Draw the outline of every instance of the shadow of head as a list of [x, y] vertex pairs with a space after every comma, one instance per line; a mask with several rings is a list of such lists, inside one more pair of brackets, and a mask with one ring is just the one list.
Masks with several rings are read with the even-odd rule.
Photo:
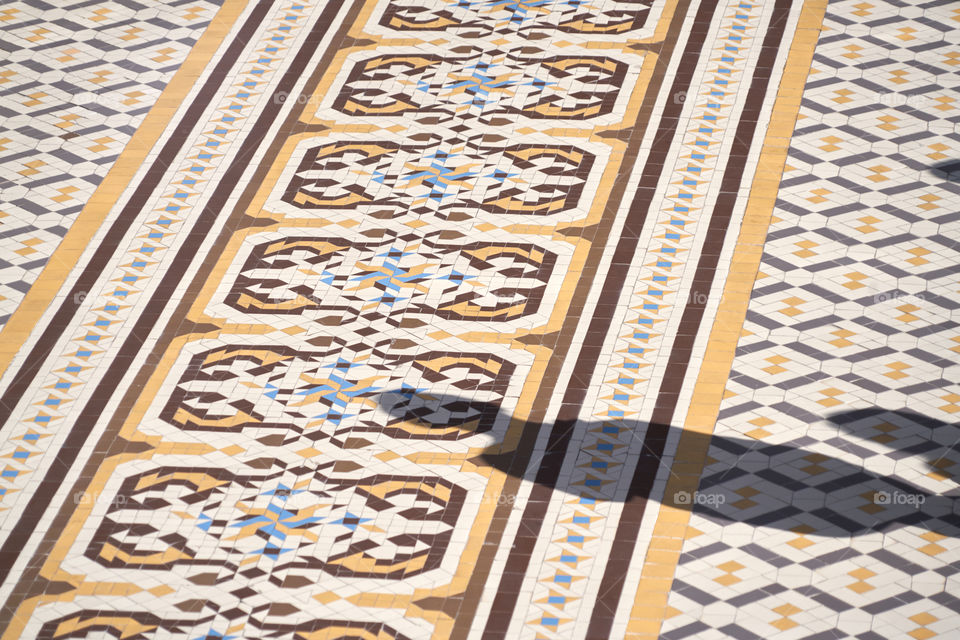
[[953, 182], [960, 182], [960, 160], [948, 160], [932, 166], [930, 169], [937, 178]]
[[[960, 436], [958, 425], [902, 410], [864, 409], [831, 414], [820, 421], [754, 438], [727, 432], [714, 436], [668, 427], [667, 458], [653, 461], [654, 466], [667, 466], [667, 487], [648, 497], [718, 522], [736, 522], [822, 536], [848, 537], [913, 525], [953, 537], [960, 536], [960, 515], [951, 468], [960, 467], [957, 446]], [[606, 500], [627, 500], [639, 496], [619, 476], [650, 471], [626, 465], [628, 453], [642, 451], [648, 425], [639, 421], [579, 422], [560, 426], [569, 438], [557, 438], [555, 425], [516, 421], [493, 403], [455, 396], [398, 391], [383, 393], [379, 402], [390, 416], [390, 424], [405, 423], [405, 430], [444, 440], [463, 440], [485, 433], [491, 442], [473, 462], [575, 495]], [[541, 465], [551, 452], [528, 446], [506, 451], [500, 443], [508, 426], [538, 435], [554, 431], [551, 441], [567, 445], [565, 473], [542, 473]], [[703, 467], [697, 488], [686, 487], [671, 470], [675, 459]], [[599, 467], [605, 480], [599, 488], [584, 486], [582, 469]], [[616, 426], [617, 435], [605, 438], [606, 427]], [[756, 434], [756, 425], [744, 423], [744, 431]], [[530, 436], [519, 441], [533, 444], [538, 438]], [[817, 428], [816, 439], [808, 432]]]

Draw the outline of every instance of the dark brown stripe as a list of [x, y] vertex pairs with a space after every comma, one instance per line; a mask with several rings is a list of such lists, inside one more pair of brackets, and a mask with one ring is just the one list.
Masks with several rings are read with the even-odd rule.
[[[502, 495], [515, 498], [522, 477], [530, 461], [558, 380], [558, 374], [567, 356], [587, 298], [596, 275], [597, 266], [605, 254], [606, 242], [616, 217], [611, 215], [602, 217], [594, 226], [584, 230], [583, 235], [591, 244], [580, 279], [577, 282], [561, 332], [543, 337], [542, 345], [553, 351], [544, 372], [527, 421], [519, 430], [521, 434], [505, 480]], [[663, 41], [633, 45], [633, 49], [652, 52], [657, 55], [656, 63], [635, 122], [625, 129], [613, 130], [600, 134], [628, 141], [619, 172], [625, 178], [616, 180], [607, 198], [607, 202], [621, 202], [638, 157], [669, 63], [672, 58], [691, 0], [679, 0]], [[473, 629], [474, 617], [490, 577], [489, 572], [501, 543], [507, 522], [514, 507], [510, 500], [496, 506], [492, 523], [484, 539], [483, 547], [464, 593], [457, 596], [458, 605], [454, 627], [449, 640], [465, 640]]]
[[689, 301], [684, 310], [656, 402], [631, 483], [630, 500], [625, 503], [594, 607], [586, 638], [609, 638], [649, 496], [658, 471], [682, 386], [688, 370], [693, 346], [704, 315], [705, 303], [696, 301], [707, 300], [714, 281], [716, 269], [735, 206], [771, 77], [790, 13], [792, 0], [776, 0], [772, 18], [765, 35], [761, 52], [745, 102], [721, 184], [721, 188], [711, 216], [702, 253], [698, 261]]
[[[535, 544], [539, 538], [543, 521], [595, 366], [598, 361], [617, 306], [617, 302], [646, 220], [650, 204], [678, 128], [683, 106], [683, 101], [668, 100], [652, 148], [645, 164], [606, 278], [569, 383], [540, 465], [495, 597], [483, 636], [490, 639], [505, 638]], [[689, 38], [683, 52], [683, 62], [677, 70], [669, 96], [685, 94], [691, 83], [716, 6], [715, 2], [702, 2], [694, 19]], [[681, 22], [687, 17], [684, 8], [678, 7], [674, 18]]]
[[[84, 465], [80, 478], [74, 484], [71, 495], [86, 491], [104, 460], [117, 452], [118, 434], [160, 359], [176, 336], [181, 335], [188, 311], [195, 298], [195, 293], [205, 283], [228, 241], [235, 233], [236, 222], [243, 219], [244, 213], [269, 169], [276, 154], [290, 135], [306, 129], [308, 125], [297, 122], [309, 101], [297, 99], [296, 105], [279, 129], [280, 133], [270, 145], [264, 155], [266, 159], [260, 164], [238, 200], [225, 227], [205, 258], [190, 286], [188, 293], [178, 306], [164, 332], [154, 345], [145, 365], [140, 370], [121, 400], [95, 450]], [[20, 577], [13, 593], [0, 611], [0, 628], [5, 628], [24, 599], [45, 592], [48, 583], [39, 574], [44, 559], [51, 553], [76, 508], [68, 502], [61, 507], [34, 554], [34, 559]], [[337, 43], [345, 42], [348, 28], [354, 21], [364, 0], [355, 0], [353, 7], [348, 11], [331, 43], [301, 93], [309, 96], [328, 67], [338, 49]]]
[[[265, 161], [257, 170], [240, 199], [224, 229], [208, 254], [163, 334], [154, 346], [150, 356], [121, 402], [97, 448], [98, 455], [91, 456], [85, 467], [84, 477], [92, 478], [99, 464], [109, 453], [111, 437], [115, 437], [144, 385], [173, 338], [189, 327], [188, 310], [233, 231], [250, 221], [241, 221], [247, 205], [271, 165]], [[451, 637], [458, 637], [469, 631], [471, 622], [511, 508], [507, 505], [498, 509], [485, 540], [484, 547], [465, 594], [452, 596], [452, 604], [443, 604], [443, 610], [449, 614], [455, 606], [456, 624]], [[618, 137], [629, 139], [621, 171], [626, 175], [635, 162], [666, 68], [662, 61], [671, 57], [690, 0], [679, 0], [678, 14], [674, 15], [664, 42], [645, 46], [644, 50], [662, 49], [651, 82], [651, 90], [644, 100], [633, 128], [617, 131]], [[521, 444], [517, 447], [516, 468], [518, 473], [522, 473], [530, 456], [542, 423], [542, 416], [552, 394], [557, 375], [546, 374], [530, 416], [539, 416], [539, 422], [533, 419], [523, 428]], [[555, 350], [550, 361], [550, 369], [558, 369], [564, 359], [596, 268], [591, 266], [589, 275], [578, 282], [574, 297], [576, 313], [567, 320], [559, 336], [548, 337], [543, 344]], [[589, 233], [594, 241], [587, 259], [588, 264], [595, 264], [601, 257], [613, 220], [605, 216]], [[307, 130], [312, 126], [296, 122], [292, 111], [281, 131], [290, 127], [289, 135]], [[626, 187], [626, 180], [616, 181], [609, 197], [610, 201], [620, 202]], [[56, 536], [46, 536], [36, 555], [40, 557], [53, 547]], [[512, 475], [508, 480], [504, 492], [513, 495], [520, 483]], [[270, 146], [265, 156], [271, 159], [283, 144], [282, 136]], [[64, 527], [72, 510], [65, 508], [57, 515], [57, 523]], [[319, 79], [319, 69], [307, 83], [304, 92], [308, 95]], [[319, 68], [325, 67], [331, 56], [332, 49], [322, 58]], [[84, 491], [86, 483], [82, 478], [76, 483], [75, 491]], [[346, 25], [357, 11], [355, 6], [347, 18]], [[26, 574], [21, 584], [32, 585]]]
[[[55, 461], [34, 493], [24, 513], [0, 552], [0, 584], [5, 580], [20, 551], [24, 547], [89, 435], [131, 362], [158, 321], [161, 310], [175, 292], [204, 240], [238, 184], [254, 153], [261, 144], [283, 106], [283, 101], [277, 98], [280, 93], [289, 96], [341, 7], [341, 3], [329, 3], [313, 26], [291, 65], [284, 74], [265, 108], [242, 143], [238, 153], [219, 182], [210, 200], [198, 217], [186, 240], [160, 282], [148, 305], [149, 311], [141, 315], [74, 425]], [[266, 10], [271, 4], [270, 0], [264, 0], [244, 25], [223, 60], [236, 61], [262, 21]], [[226, 73], [226, 67], [217, 77], [223, 78]], [[215, 86], [206, 99], [214, 95]]]
[[16, 405], [26, 394], [47, 357], [74, 318], [82, 301], [105, 270], [124, 236], [139, 218], [149, 198], [156, 189], [165, 172], [185, 143], [189, 133], [194, 127], [249, 40], [272, 4], [272, 0], [262, 0], [251, 13], [235, 39], [216, 66], [167, 141], [134, 193], [109, 230], [75, 284], [0, 399], [0, 431], [7, 424]]

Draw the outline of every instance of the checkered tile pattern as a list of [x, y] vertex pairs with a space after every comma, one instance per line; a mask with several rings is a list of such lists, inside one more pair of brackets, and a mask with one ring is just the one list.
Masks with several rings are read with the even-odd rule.
[[662, 638], [949, 638], [956, 633], [960, 602], [952, 593], [959, 569], [960, 508], [956, 507], [960, 400], [960, 232], [957, 225], [960, 183], [953, 167], [960, 156], [959, 40], [960, 11], [953, 2], [884, 3], [849, 0], [830, 3], [808, 82], [754, 291], [673, 587]]
[[0, 326], [6, 323], [120, 153], [217, 10], [222, 0], [180, 0], [46, 3], [35, 1], [5, 3], [0, 10], [0, 207]]

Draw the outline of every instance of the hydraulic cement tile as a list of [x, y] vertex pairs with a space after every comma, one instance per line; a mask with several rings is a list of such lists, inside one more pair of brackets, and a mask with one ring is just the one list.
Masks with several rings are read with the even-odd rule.
[[[956, 607], [948, 595], [956, 556], [951, 415], [960, 410], [955, 384], [954, 181], [954, 16], [945, 6], [676, 0], [527, 3], [430, 0], [359, 0], [346, 4], [228, 0], [215, 16], [208, 4], [174, 4], [169, 16], [132, 4], [38, 9], [28, 2], [0, 12], [17, 47], [0, 85], [13, 81], [11, 132], [3, 141], [20, 176], [3, 195], [33, 227], [0, 237], [0, 251], [18, 297], [10, 297], [0, 405], [5, 419], [0, 504], [3, 637], [84, 637], [100, 632], [127, 637], [615, 638], [868, 637], [875, 625], [918, 639], [955, 629]], [[139, 76], [110, 94], [125, 106], [62, 112], [72, 86], [97, 94], [112, 72], [96, 59]], [[28, 84], [57, 46], [80, 61], [70, 78], [42, 71], [43, 90]], [[160, 66], [135, 62], [131, 47]]]

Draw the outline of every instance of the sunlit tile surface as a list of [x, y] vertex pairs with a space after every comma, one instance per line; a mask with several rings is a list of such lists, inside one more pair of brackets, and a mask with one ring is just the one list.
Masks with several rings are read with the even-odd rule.
[[0, 7], [1, 266], [0, 588], [2, 640], [118, 637], [142, 639], [701, 638], [827, 639], [951, 638], [960, 626], [957, 573], [958, 324], [960, 11], [950, 2], [615, 0], [357, 0], [342, 3], [228, 0], [212, 2], [46, 4], [35, 0]]

